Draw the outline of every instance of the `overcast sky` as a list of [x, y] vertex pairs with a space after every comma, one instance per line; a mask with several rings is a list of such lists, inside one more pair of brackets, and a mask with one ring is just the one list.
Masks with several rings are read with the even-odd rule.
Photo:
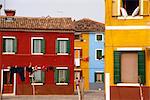
[[[5, 8], [8, 9], [15, 9], [16, 11], [16, 16], [28, 16], [39, 17], [43, 16], [60, 17], [72, 17], [72, 19], [76, 19], [76, 20], [84, 18], [90, 18], [97, 21], [102, 22], [104, 22], [105, 17], [104, 2], [106, 0], [4, 0], [0, 0], [0, 3], [3, 4], [3, 9], [4, 7], [4, 1], [5, 1]], [[2, 8], [1, 14], [3, 14], [4, 16], [3, 10]]]

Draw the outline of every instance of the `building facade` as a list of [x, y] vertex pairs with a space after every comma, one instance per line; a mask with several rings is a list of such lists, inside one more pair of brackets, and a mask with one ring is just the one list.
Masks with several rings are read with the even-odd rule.
[[89, 62], [90, 75], [89, 73], [90, 77], [89, 78], [90, 86], [90, 90], [97, 90], [101, 88], [102, 89], [103, 89], [104, 77], [104, 59], [101, 57], [104, 56], [104, 32], [90, 32], [89, 35], [90, 35], [89, 52], [89, 57], [90, 55]]
[[28, 17], [6, 16], [0, 16], [0, 71], [0, 78], [1, 82], [0, 83], [1, 87], [0, 88], [2, 95], [38, 95], [59, 94], [74, 94], [74, 27], [71, 18], [40, 18]]
[[[106, 18], [105, 45], [105, 73], [109, 73], [110, 74], [110, 96], [111, 100], [137, 100], [143, 98], [145, 99], [143, 100], [148, 100], [150, 99], [149, 95], [150, 91], [149, 92], [150, 86], [150, 65], [149, 67], [150, 59], [150, 48], [149, 50], [150, 43], [149, 41], [150, 37], [149, 32], [150, 34], [150, 1], [148, 0], [132, 0], [134, 1], [126, 0], [106, 0]], [[109, 93], [106, 92], [106, 94], [109, 94]]]
[[85, 90], [89, 90], [89, 89], [93, 90], [101, 88], [100, 87], [100, 83], [103, 83], [102, 80], [104, 68], [103, 60], [99, 59], [103, 56], [104, 52], [103, 53], [104, 45], [104, 24], [88, 19], [82, 19], [75, 22], [75, 31], [76, 29], [75, 36], [75, 77], [77, 77], [80, 79], [82, 75], [83, 78], [84, 76], [84, 85]]

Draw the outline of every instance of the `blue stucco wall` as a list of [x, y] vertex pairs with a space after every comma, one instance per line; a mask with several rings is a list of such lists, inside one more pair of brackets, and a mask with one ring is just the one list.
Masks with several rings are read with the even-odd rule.
[[[90, 80], [89, 78], [90, 83], [94, 83], [94, 78], [95, 80], [94, 76], [94, 73], [97, 71], [104, 71], [104, 60], [96, 60], [96, 52], [95, 54], [97, 48], [98, 49], [102, 49], [102, 53], [104, 56], [104, 34], [102, 33], [92, 33], [91, 31], [89, 38], [89, 67], [90, 69], [89, 70], [90, 74], [89, 72], [90, 76], [89, 74]], [[96, 41], [96, 34], [102, 34], [103, 35], [102, 38], [103, 38], [102, 41]]]

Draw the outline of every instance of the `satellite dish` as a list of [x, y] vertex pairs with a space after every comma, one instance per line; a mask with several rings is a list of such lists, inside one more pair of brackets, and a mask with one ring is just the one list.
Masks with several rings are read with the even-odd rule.
[[132, 17], [136, 16], [139, 12], [140, 8], [139, 10], [139, 6], [133, 11], [132, 16]]
[[120, 7], [121, 13], [123, 17], [127, 17], [128, 15], [125, 9], [121, 7], [121, 9]]

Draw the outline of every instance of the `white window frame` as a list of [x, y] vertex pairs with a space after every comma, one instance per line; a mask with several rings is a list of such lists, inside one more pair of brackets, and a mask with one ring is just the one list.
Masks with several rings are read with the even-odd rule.
[[[3, 39], [16, 39], [16, 37], [14, 36], [3, 36]], [[1, 54], [15, 54], [15, 52], [4, 52]], [[4, 42], [4, 41], [3, 40], [3, 42]], [[4, 47], [3, 46], [3, 48], [4, 48]]]
[[[103, 42], [104, 41], [103, 34], [104, 33], [96, 33], [95, 36], [95, 41], [98, 42]], [[97, 35], [102, 35], [102, 40], [98, 41], [100, 40], [97, 40]]]
[[[34, 55], [43, 55], [43, 53], [33, 53], [33, 40], [35, 39], [39, 39], [43, 40], [45, 38], [43, 37], [31, 37], [31, 54]], [[42, 49], [42, 48], [41, 47], [41, 49]]]
[[[57, 42], [59, 39], [60, 41], [63, 40], [69, 40], [69, 38], [57, 38]], [[69, 55], [69, 53], [57, 53], [57, 55]]]
[[[56, 67], [56, 70], [68, 70], [68, 67]], [[68, 85], [68, 83], [56, 83], [56, 85]]]
[[[143, 19], [143, 16], [138, 15], [133, 17], [132, 16], [122, 17], [124, 16], [119, 16], [118, 19]], [[120, 12], [121, 14], [120, 10], [120, 6], [121, 8], [120, 4], [121, 0], [118, 0], [118, 15], [121, 15]], [[140, 1], [142, 1], [141, 4], [142, 7], [140, 7], [140, 3], [139, 1], [140, 13], [141, 11], [143, 15], [143, 0]]]
[[102, 50], [102, 57], [104, 52], [103, 49], [95, 49], [95, 60], [100, 60], [98, 59], [97, 58], [97, 50]]
[[[40, 82], [39, 83], [35, 82], [37, 83], [33, 83], [33, 78], [32, 81], [31, 85], [44, 85], [44, 84]], [[37, 70], [41, 70], [42, 72], [41, 67], [37, 67]], [[34, 78], [33, 77], [34, 75], [32, 75], [28, 77]], [[31, 73], [34, 74], [34, 73], [35, 72]], [[34, 68], [33, 66], [32, 68]]]

